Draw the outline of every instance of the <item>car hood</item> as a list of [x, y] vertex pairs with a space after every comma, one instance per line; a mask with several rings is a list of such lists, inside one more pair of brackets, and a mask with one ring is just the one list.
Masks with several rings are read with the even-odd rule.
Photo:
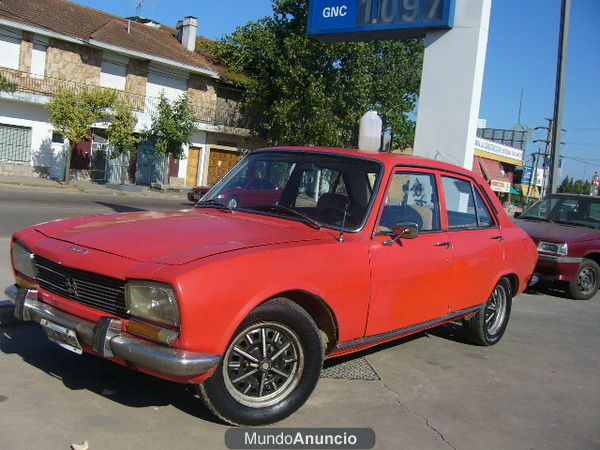
[[576, 242], [600, 239], [600, 231], [593, 228], [541, 221], [521, 219], [515, 219], [514, 221], [517, 225], [525, 230], [537, 243], [541, 240], [553, 242]]
[[159, 212], [141, 212], [91, 216], [68, 219], [37, 225], [35, 229], [46, 236], [86, 248], [98, 250], [142, 262], [153, 262], [167, 264], [183, 264], [205, 257], [229, 251], [274, 244], [321, 239], [332, 236], [332, 230], [313, 229], [300, 222], [241, 212], [226, 212], [204, 209], [192, 209], [179, 211]]

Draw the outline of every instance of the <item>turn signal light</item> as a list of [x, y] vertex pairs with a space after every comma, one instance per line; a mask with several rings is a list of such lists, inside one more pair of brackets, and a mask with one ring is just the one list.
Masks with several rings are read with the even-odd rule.
[[155, 341], [166, 344], [172, 344], [177, 338], [179, 333], [176, 331], [139, 321], [133, 320], [129, 320], [126, 327], [127, 332]]

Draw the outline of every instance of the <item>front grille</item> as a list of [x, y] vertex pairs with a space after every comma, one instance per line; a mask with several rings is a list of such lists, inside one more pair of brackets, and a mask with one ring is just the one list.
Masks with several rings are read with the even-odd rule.
[[121, 280], [89, 272], [66, 267], [36, 255], [34, 260], [37, 271], [37, 279], [41, 288], [50, 292], [82, 304], [123, 317], [127, 317], [125, 301], [125, 282]]

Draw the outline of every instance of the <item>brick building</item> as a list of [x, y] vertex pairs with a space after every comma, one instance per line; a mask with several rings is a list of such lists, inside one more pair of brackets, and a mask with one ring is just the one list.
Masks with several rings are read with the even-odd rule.
[[185, 149], [185, 159], [167, 163], [153, 153], [151, 143], [142, 142], [134, 159], [109, 160], [104, 129], [101, 124], [92, 130], [92, 140], [78, 144], [71, 162], [75, 177], [117, 181], [123, 172], [123, 164], [128, 167], [131, 182], [144, 183], [160, 182], [166, 178], [163, 170], [168, 170], [168, 178], [172, 184], [190, 186], [214, 182], [228, 170], [252, 144], [239, 105], [242, 93], [222, 75], [222, 67], [210, 62], [196, 47], [197, 35], [197, 20], [193, 17], [182, 18], [175, 29], [138, 17], [126, 19], [64, 0], [1, 0], [0, 9], [0, 75], [17, 85], [14, 92], [0, 92], [0, 173], [63, 178], [65, 168], [66, 144], [61, 136], [52, 129], [46, 104], [61, 88], [80, 90], [93, 86], [113, 88], [132, 105], [138, 119], [137, 130], [142, 131], [149, 126], [161, 92], [172, 100], [185, 93], [189, 95], [198, 118], [191, 145]]

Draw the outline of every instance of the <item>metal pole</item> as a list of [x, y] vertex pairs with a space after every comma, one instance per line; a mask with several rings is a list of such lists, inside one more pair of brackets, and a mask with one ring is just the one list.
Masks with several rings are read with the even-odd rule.
[[571, 0], [562, 0], [561, 7], [561, 18], [560, 25], [556, 83], [555, 94], [555, 98], [552, 133], [551, 158], [551, 166], [549, 180], [549, 187], [550, 193], [556, 193], [558, 185], [558, 174], [560, 155], [560, 149], [562, 125], [562, 119], [564, 99], [564, 87], [566, 83], [569, 33], [570, 21]]

